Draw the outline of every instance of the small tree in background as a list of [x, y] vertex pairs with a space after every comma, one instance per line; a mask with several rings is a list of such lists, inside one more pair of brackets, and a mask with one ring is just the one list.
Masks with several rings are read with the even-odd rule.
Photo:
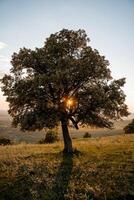
[[46, 132], [45, 138], [40, 140], [39, 143], [41, 144], [52, 143], [56, 142], [60, 140], [58, 133], [59, 132], [57, 132], [53, 130], [50, 130]]
[[131, 123], [130, 123], [126, 126], [124, 128], [125, 133], [134, 133], [134, 118]]
[[12, 143], [10, 139], [4, 137], [0, 137], [0, 145], [11, 145]]
[[59, 32], [50, 35], [42, 48], [37, 48], [34, 50], [24, 48], [20, 49], [19, 53], [14, 53], [11, 62], [12, 66], [10, 75], [5, 75], [2, 80], [3, 85], [2, 90], [7, 97], [7, 101], [9, 102], [9, 113], [13, 118], [13, 125], [21, 127], [22, 130], [33, 130], [47, 128], [52, 128], [61, 123], [64, 142], [64, 151], [68, 153], [73, 151], [72, 144], [68, 129], [69, 119], [77, 130], [79, 124], [86, 124], [92, 126], [112, 128], [110, 127], [113, 125], [112, 121], [128, 115], [127, 107], [124, 102], [125, 98], [124, 92], [121, 88], [125, 84], [125, 79], [113, 80], [109, 68], [108, 69], [109, 63], [103, 55], [102, 57], [96, 49], [92, 49], [89, 45], [89, 39], [84, 30], [75, 31], [64, 29]]
[[85, 132], [83, 136], [83, 138], [91, 138], [92, 137], [90, 133], [89, 132]]

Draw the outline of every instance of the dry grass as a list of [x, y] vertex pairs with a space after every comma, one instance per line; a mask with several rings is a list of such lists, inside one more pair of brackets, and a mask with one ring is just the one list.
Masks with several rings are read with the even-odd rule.
[[65, 200], [63, 199], [72, 200], [87, 200], [92, 199], [103, 200], [129, 199], [134, 197], [134, 178], [133, 174], [134, 170], [134, 135], [129, 135], [115, 136], [92, 139], [78, 139], [73, 141], [74, 147], [80, 150], [79, 154], [72, 156], [63, 156], [61, 152], [63, 145], [61, 142], [49, 145], [41, 145], [25, 144], [9, 146], [0, 146], [0, 200], [4, 200], [8, 199], [13, 200], [36, 200]]

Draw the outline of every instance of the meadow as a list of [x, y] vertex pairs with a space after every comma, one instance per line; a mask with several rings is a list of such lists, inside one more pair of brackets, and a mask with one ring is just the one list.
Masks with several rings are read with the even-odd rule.
[[122, 135], [124, 134], [116, 136], [102, 137], [86, 139], [77, 139], [73, 140], [74, 147], [78, 150], [74, 155], [66, 156], [62, 154], [63, 144], [61, 141], [54, 144], [46, 144], [42, 145], [36, 144], [22, 144], [7, 146], [0, 146], [0, 200], [65, 200], [124, 200], [133, 199], [134, 195], [134, 135]]

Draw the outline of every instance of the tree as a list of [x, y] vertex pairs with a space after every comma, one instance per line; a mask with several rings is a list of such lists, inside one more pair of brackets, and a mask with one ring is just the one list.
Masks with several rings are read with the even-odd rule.
[[64, 29], [59, 32], [50, 35], [42, 48], [37, 48], [34, 50], [24, 48], [20, 49], [19, 53], [14, 53], [11, 62], [12, 66], [10, 75], [5, 75], [2, 79], [3, 87], [2, 85], [2, 90], [7, 97], [7, 101], [9, 102], [9, 113], [13, 118], [13, 126], [18, 126], [23, 130], [33, 130], [46, 128], [52, 128], [56, 126], [60, 123], [62, 128], [64, 143], [64, 152], [72, 152], [72, 143], [68, 129], [69, 120], [77, 130], [80, 123], [92, 126], [111, 128], [114, 120], [128, 115], [127, 107], [124, 102], [125, 98], [124, 91], [120, 88], [125, 84], [125, 79], [113, 80], [109, 67], [109, 63], [103, 55], [102, 57], [96, 49], [92, 49], [89, 45], [89, 39], [87, 36], [85, 31], [81, 29], [77, 31]]
[[134, 133], [134, 120], [133, 118], [132, 122], [131, 122], [126, 126], [124, 128], [125, 133]]

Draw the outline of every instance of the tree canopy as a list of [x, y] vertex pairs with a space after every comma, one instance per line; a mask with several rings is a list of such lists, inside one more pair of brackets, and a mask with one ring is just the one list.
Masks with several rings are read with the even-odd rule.
[[78, 129], [79, 124], [86, 124], [92, 126], [112, 128], [113, 120], [119, 119], [124, 116], [128, 115], [127, 107], [125, 103], [125, 95], [122, 89], [125, 83], [125, 77], [118, 80], [113, 80], [109, 67], [109, 61], [105, 59], [105, 56], [100, 55], [96, 49], [92, 49], [89, 45], [90, 41], [85, 31], [81, 29], [77, 31], [64, 29], [51, 35], [46, 40], [43, 47], [33, 50], [25, 48], [21, 48], [19, 52], [12, 55], [12, 59], [11, 61], [12, 67], [9, 75], [5, 75], [2, 80], [3, 85], [2, 90], [7, 97], [7, 101], [9, 102], [9, 113], [13, 118], [13, 125], [18, 126], [23, 130], [33, 130], [46, 128], [53, 128], [61, 122], [65, 125], [65, 120], [67, 125], [70, 120], [76, 129]]

